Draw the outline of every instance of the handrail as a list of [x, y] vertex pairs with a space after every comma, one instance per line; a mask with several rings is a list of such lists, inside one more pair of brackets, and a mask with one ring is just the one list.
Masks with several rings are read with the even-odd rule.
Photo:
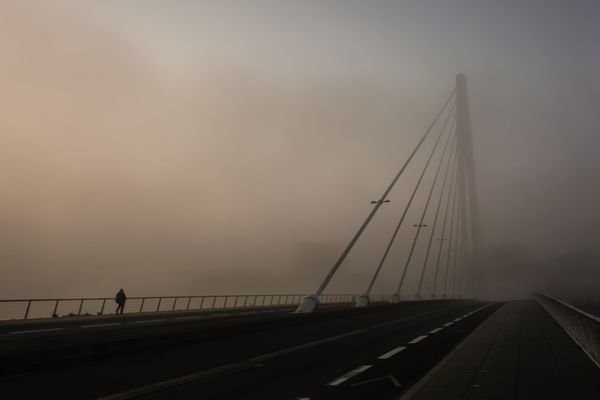
[[[127, 297], [124, 313], [136, 313], [201, 310], [253, 308], [258, 307], [279, 307], [299, 305], [308, 294], [292, 293], [294, 294], [276, 293], [274, 294], [220, 294], [176, 296], [143, 296]], [[0, 299], [0, 320], [16, 319], [53, 318], [65, 316], [96, 315], [114, 314], [116, 310], [116, 304], [113, 297], [90, 297], [88, 298], [37, 298], [15, 299]], [[321, 302], [326, 304], [345, 303], [352, 303], [356, 301], [357, 296], [353, 294], [341, 294], [331, 293], [321, 295]], [[386, 296], [381, 295], [372, 297], [378, 297], [383, 301]]]
[[533, 297], [583, 350], [594, 363], [600, 368], [600, 319], [573, 306], [550, 296], [534, 292]]

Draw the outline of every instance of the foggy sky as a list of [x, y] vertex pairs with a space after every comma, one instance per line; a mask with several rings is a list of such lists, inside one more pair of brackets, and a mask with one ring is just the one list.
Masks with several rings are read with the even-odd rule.
[[[585, 254], [591, 271], [598, 271], [599, 189], [600, 105], [600, 4], [594, 0], [453, 1], [84, 1], [3, 1], [0, 5], [0, 157], [2, 196], [0, 211], [0, 298], [55, 296], [105, 296], [122, 286], [132, 295], [199, 294], [233, 292], [312, 292], [402, 162], [452, 89], [456, 73], [465, 72], [469, 83], [480, 208], [493, 292], [498, 296], [517, 294], [573, 274], [565, 254]], [[331, 291], [358, 293], [363, 291], [409, 194], [421, 157], [391, 195], [392, 203], [384, 208], [332, 283]], [[393, 291], [413, 231], [403, 230], [375, 292]], [[408, 223], [418, 218], [419, 208], [409, 215]], [[417, 276], [409, 271], [410, 286]]]

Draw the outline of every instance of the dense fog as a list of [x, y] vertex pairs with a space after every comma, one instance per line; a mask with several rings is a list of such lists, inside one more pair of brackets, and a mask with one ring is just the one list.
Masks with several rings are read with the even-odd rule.
[[[600, 277], [598, 234], [600, 227], [600, 130], [600, 46], [600, 3], [590, 0], [466, 1], [257, 1], [207, 2], [177, 1], [4, 1], [0, 6], [0, 161], [2, 188], [0, 212], [0, 298], [109, 296], [122, 286], [131, 295], [239, 293], [306, 293], [314, 290], [417, 142], [453, 88], [456, 73], [467, 74], [475, 150], [476, 179], [482, 223], [488, 295], [494, 298], [519, 298], [536, 289], [564, 296], [597, 296]], [[330, 292], [357, 293], [364, 291], [428, 154], [420, 152], [330, 285]], [[373, 292], [393, 293], [422, 208], [413, 206]], [[408, 274], [407, 293], [413, 294], [428, 234], [424, 234]], [[415, 204], [424, 204], [425, 189], [418, 193]]]

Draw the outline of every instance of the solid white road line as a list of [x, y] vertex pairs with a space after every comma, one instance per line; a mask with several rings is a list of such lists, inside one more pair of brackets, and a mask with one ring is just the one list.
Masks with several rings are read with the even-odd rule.
[[10, 332], [10, 334], [21, 334], [36, 333], [43, 332], [58, 331], [64, 329], [62, 328], [49, 328], [45, 329], [32, 330], [22, 331], [18, 331]]
[[378, 357], [378, 359], [388, 359], [392, 357], [398, 353], [406, 349], [406, 347], [400, 346]]
[[451, 326], [453, 323], [453, 322], [449, 322], [443, 325], [445, 327]]
[[422, 335], [418, 337], [407, 343], [410, 344], [414, 344], [418, 343], [428, 337], [426, 336], [428, 335]]
[[121, 325], [121, 323], [107, 323], [103, 324], [97, 324], [83, 325], [79, 327], [81, 328], [90, 328], [101, 327], [112, 326]]
[[365, 371], [372, 367], [372, 365], [363, 365], [347, 373], [331, 382], [326, 385], [330, 386], [336, 386]]
[[165, 319], [156, 319], [152, 320], [145, 320], [137, 321], [133, 321], [133, 323], [151, 323], [165, 321]]
[[463, 318], [457, 318], [452, 321], [457, 322], [461, 320]]
[[434, 334], [442, 330], [444, 328], [437, 328], [435, 329], [434, 329], [429, 332], [430, 334]]

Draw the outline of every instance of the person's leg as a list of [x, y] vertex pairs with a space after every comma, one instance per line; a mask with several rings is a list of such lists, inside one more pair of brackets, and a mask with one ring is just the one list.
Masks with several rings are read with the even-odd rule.
[[121, 309], [121, 313], [122, 315], [124, 311], [125, 301], [122, 303]]

